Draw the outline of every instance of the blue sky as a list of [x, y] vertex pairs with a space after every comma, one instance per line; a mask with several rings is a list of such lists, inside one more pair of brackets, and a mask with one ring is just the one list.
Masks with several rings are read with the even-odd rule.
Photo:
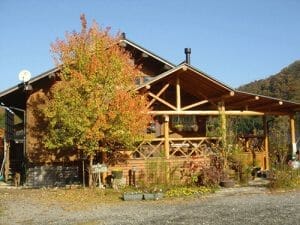
[[54, 67], [53, 61], [50, 54], [50, 44], [58, 38], [63, 38], [66, 31], [80, 30], [80, 14], [84, 12], [90, 25], [95, 19], [102, 27], [110, 26], [114, 32], [119, 31], [125, 32], [128, 38], [177, 65], [184, 60], [184, 47], [192, 48], [191, 62], [194, 66], [230, 86], [234, 87], [275, 74], [283, 68], [296, 60], [300, 59], [300, 51], [298, 47], [300, 43], [300, 0], [249, 0], [245, 1], [235, 0], [171, 0], [167, 1], [159, 0], [59, 0], [55, 1], [43, 0], [0, 0], [0, 25], [1, 29], [0, 42], [0, 92], [19, 83], [18, 74], [22, 69], [27, 69], [35, 76]]

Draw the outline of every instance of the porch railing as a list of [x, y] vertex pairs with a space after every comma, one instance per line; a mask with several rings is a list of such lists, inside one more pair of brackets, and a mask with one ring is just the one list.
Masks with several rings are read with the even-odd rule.
[[[202, 156], [206, 154], [212, 153], [216, 150], [219, 143], [220, 139], [219, 137], [189, 137], [187, 138], [169, 138], [169, 154], [170, 158], [179, 157], [183, 157]], [[141, 159], [146, 159], [156, 157], [164, 157], [165, 153], [165, 138], [154, 138], [154, 139], [142, 141], [137, 147], [131, 154], [132, 158]]]
[[[169, 157], [172, 158], [181, 157], [185, 158], [192, 157], [199, 157], [204, 155], [213, 154], [217, 152], [221, 139], [220, 137], [185, 137], [177, 138], [171, 137], [173, 138], [169, 138]], [[165, 138], [154, 138], [152, 139], [148, 139], [143, 141], [137, 146], [135, 150], [131, 152], [131, 158], [136, 159], [146, 159], [165, 156]], [[241, 146], [245, 152], [265, 152], [264, 141], [264, 136], [242, 136], [244, 137], [239, 137], [238, 141]]]
[[265, 151], [265, 140], [264, 136], [260, 135], [249, 135], [247, 136], [240, 136], [238, 139], [239, 145], [240, 143], [241, 147], [242, 145], [245, 152], [261, 152]]

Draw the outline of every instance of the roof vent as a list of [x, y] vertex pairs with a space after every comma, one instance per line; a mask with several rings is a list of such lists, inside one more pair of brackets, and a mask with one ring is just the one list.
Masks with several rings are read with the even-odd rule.
[[186, 61], [184, 61], [188, 64], [190, 64], [190, 58], [191, 52], [191, 48], [185, 48], [184, 50], [186, 57]]

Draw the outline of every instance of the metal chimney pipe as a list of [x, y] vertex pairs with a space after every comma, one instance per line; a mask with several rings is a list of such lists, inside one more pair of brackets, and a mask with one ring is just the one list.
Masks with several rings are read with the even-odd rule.
[[191, 48], [185, 48], [184, 50], [186, 57], [186, 63], [189, 64], [190, 64], [190, 58], [191, 52]]
[[123, 32], [121, 34], [121, 39], [124, 39], [122, 40], [126, 39], [126, 34], [127, 33]]

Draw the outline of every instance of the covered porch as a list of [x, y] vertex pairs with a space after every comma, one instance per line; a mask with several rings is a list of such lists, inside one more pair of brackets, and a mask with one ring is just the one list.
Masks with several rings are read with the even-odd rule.
[[[292, 148], [291, 152], [293, 156], [296, 152], [296, 145], [295, 116], [296, 112], [300, 110], [300, 105], [295, 103], [265, 96], [242, 92], [233, 89], [216, 80], [204, 73], [194, 68], [188, 64], [184, 63], [162, 74], [137, 88], [140, 93], [146, 93], [149, 98], [149, 107], [151, 115], [153, 115], [153, 121], [147, 129], [147, 138], [140, 143], [130, 155], [130, 163], [134, 163], [134, 160], [145, 160], [162, 157], [167, 160], [175, 161], [183, 158], [193, 160], [206, 157], [215, 153], [219, 150], [218, 146], [227, 139], [229, 135], [227, 126], [228, 120], [232, 117], [259, 117], [263, 125], [261, 132], [256, 133], [242, 134], [237, 137], [237, 142], [249, 160], [255, 162], [260, 167], [267, 171], [270, 167], [269, 151], [268, 122], [270, 117], [275, 116], [289, 116], [290, 138]], [[209, 128], [209, 120], [212, 118], [218, 118], [220, 132], [215, 132], [214, 128]]]

